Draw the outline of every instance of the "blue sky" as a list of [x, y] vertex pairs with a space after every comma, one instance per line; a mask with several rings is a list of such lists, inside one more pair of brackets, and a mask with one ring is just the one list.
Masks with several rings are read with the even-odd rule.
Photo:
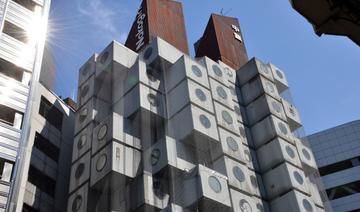
[[[182, 0], [189, 43], [189, 47], [193, 56], [192, 44], [202, 35], [211, 12], [219, 13], [222, 9], [227, 15], [239, 18], [246, 46], [250, 57], [256, 57], [266, 62], [271, 62], [286, 72], [295, 104], [300, 110], [305, 129], [308, 134], [337, 125], [360, 118], [360, 48], [350, 40], [343, 37], [327, 36], [319, 37], [314, 34], [312, 27], [305, 19], [292, 9], [288, 0], [274, 1], [254, 0], [250, 1], [228, 0]], [[76, 93], [77, 87], [78, 69], [92, 53], [99, 52], [113, 39], [124, 43], [141, 1], [137, 0], [53, 0], [50, 18], [49, 42], [53, 50], [57, 71], [56, 77], [55, 92], [63, 97], [72, 96]]]

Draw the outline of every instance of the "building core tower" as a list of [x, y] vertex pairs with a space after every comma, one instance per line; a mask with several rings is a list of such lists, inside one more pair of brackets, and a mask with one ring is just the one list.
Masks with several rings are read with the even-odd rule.
[[248, 58], [245, 46], [238, 19], [236, 18], [224, 16], [222, 15], [212, 14], [208, 22], [207, 26], [203, 35], [194, 46], [195, 46], [195, 51], [196, 57], [201, 57], [206, 56], [210, 58], [215, 61], [219, 60], [231, 67], [235, 70], [237, 70], [247, 62]]
[[186, 32], [182, 7], [181, 3], [171, 0], [143, 0], [136, 17], [125, 44], [125, 46], [134, 51], [138, 52], [158, 36], [183, 52], [189, 54], [188, 44]]

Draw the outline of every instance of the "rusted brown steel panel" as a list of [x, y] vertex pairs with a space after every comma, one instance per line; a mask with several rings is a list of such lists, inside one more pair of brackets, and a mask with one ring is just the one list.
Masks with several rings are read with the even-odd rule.
[[220, 60], [236, 70], [237, 70], [248, 61], [248, 58], [242, 34], [240, 28], [239, 22], [237, 18], [229, 17], [220, 15], [212, 14], [209, 20], [208, 24], [202, 37], [199, 41], [198, 45], [196, 48], [196, 57], [206, 56], [216, 61]]
[[138, 52], [152, 40], [156, 37], [160, 37], [180, 50], [188, 55], [189, 53], [187, 38], [184, 19], [182, 7], [182, 4], [178, 2], [170, 0], [144, 0], [141, 5], [127, 39], [125, 46], [126, 46], [135, 51]]

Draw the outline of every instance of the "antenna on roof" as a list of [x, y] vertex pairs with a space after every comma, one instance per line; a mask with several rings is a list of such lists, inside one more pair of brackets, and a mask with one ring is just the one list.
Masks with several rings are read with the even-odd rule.
[[233, 10], [231, 8], [225, 12], [224, 13], [224, 8], [221, 8], [220, 14], [223, 16], [225, 16]]

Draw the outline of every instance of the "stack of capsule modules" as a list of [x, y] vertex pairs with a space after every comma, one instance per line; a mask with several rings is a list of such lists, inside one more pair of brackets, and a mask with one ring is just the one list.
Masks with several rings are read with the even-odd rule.
[[[268, 202], [272, 211], [290, 211], [289, 207], [278, 207], [282, 204], [288, 204], [292, 206], [291, 211], [305, 211], [312, 207], [312, 211], [316, 211], [315, 202], [317, 202], [316, 207], [322, 208], [321, 200], [319, 200], [319, 195], [312, 194], [312, 190], [317, 190], [310, 182], [307, 170], [312, 169], [316, 170], [316, 163], [311, 159], [312, 154], [310, 149], [299, 145], [303, 143], [298, 141], [294, 135], [298, 129], [302, 126], [299, 113], [295, 106], [283, 98], [283, 93], [288, 91], [288, 83], [284, 72], [272, 64], [266, 64], [254, 57], [246, 64], [237, 71], [237, 82], [240, 88], [243, 106], [245, 109], [245, 126], [249, 129], [251, 135], [249, 144], [251, 156], [256, 157], [256, 163], [253, 163], [254, 169], [261, 179], [260, 188], [260, 197]], [[304, 151], [307, 157], [301, 155], [302, 151], [298, 148], [306, 149]], [[306, 206], [305, 210], [302, 202], [306, 202]]]
[[160, 38], [155, 38], [141, 51], [137, 53], [114, 41], [99, 54], [93, 56], [80, 68], [78, 96], [79, 109], [76, 114], [75, 132], [69, 197], [67, 211], [71, 212], [100, 211], [164, 211], [168, 212], [207, 211], [287, 211], [305, 211], [311, 209], [323, 209], [322, 194], [318, 192], [317, 178], [309, 173], [317, 168], [312, 153], [305, 143], [293, 136], [293, 132], [302, 127], [298, 111], [295, 106], [281, 97], [281, 93], [287, 90], [288, 86], [284, 73], [271, 64], [265, 64], [257, 59], [252, 59], [238, 71], [220, 61], [216, 62], [206, 57], [194, 59], [180, 51]]

